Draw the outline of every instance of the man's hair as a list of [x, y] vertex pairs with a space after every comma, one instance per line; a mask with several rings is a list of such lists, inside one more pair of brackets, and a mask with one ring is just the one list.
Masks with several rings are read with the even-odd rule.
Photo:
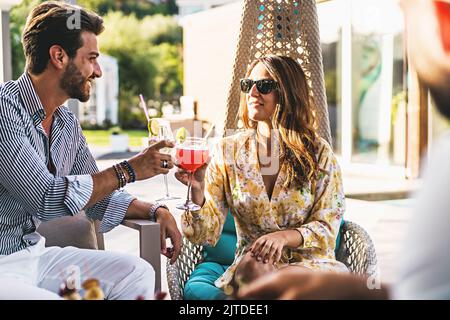
[[39, 5], [32, 10], [27, 19], [22, 38], [23, 47], [26, 59], [26, 70], [31, 73], [37, 75], [42, 73], [46, 68], [50, 59], [49, 50], [52, 45], [60, 45], [68, 55], [70, 59], [74, 58], [78, 49], [84, 45], [80, 34], [85, 31], [99, 35], [103, 30], [103, 19], [99, 16], [80, 7], [61, 2], [48, 1]]

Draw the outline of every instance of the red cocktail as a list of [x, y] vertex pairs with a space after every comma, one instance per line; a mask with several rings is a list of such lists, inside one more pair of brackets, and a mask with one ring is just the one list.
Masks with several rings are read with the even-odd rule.
[[178, 209], [196, 211], [201, 209], [201, 207], [197, 205], [190, 200], [190, 192], [192, 181], [192, 176], [194, 172], [206, 162], [209, 156], [209, 151], [206, 139], [201, 138], [187, 137], [184, 142], [176, 146], [176, 159], [178, 166], [190, 173], [187, 196], [186, 202], [181, 204], [177, 206]]
[[198, 148], [194, 146], [193, 148], [187, 147], [180, 147], [176, 149], [176, 159], [179, 166], [183, 169], [190, 172], [194, 172], [205, 163], [209, 155], [209, 150], [201, 147]]
[[450, 2], [446, 1], [434, 1], [435, 6], [437, 14], [439, 24], [440, 28], [441, 38], [445, 51], [450, 53]]

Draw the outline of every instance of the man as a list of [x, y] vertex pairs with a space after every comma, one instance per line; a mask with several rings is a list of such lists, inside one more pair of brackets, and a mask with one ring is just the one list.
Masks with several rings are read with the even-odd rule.
[[[18, 80], [4, 83], [0, 87], [0, 298], [41, 299], [60, 298], [57, 294], [64, 279], [64, 270], [70, 266], [77, 266], [81, 273], [81, 282], [88, 277], [98, 279], [107, 299], [134, 299], [140, 295], [152, 299], [154, 288], [154, 271], [148, 263], [137, 257], [108, 252], [72, 248], [44, 247], [45, 239], [35, 232], [39, 222], [63, 216], [75, 215], [84, 209], [89, 218], [101, 220], [100, 231], [107, 232], [119, 224], [125, 218], [153, 219], [161, 224], [161, 252], [174, 262], [180, 252], [181, 238], [174, 219], [165, 206], [143, 202], [118, 189], [128, 182], [147, 179], [159, 174], [166, 174], [173, 165], [171, 158], [159, 152], [160, 148], [174, 146], [165, 140], [150, 147], [126, 162], [100, 172], [88, 148], [77, 119], [63, 104], [68, 98], [75, 98], [83, 102], [89, 99], [92, 82], [103, 74], [97, 61], [98, 56], [97, 37], [103, 30], [103, 21], [99, 16], [83, 9], [60, 2], [44, 2], [35, 8], [28, 17], [22, 39], [26, 60], [26, 71]], [[173, 250], [166, 248], [166, 237], [171, 239]]]
[[[353, 275], [342, 275], [307, 272], [291, 267], [253, 283], [239, 292], [239, 297], [244, 299], [253, 298], [284, 299], [450, 299], [450, 257], [448, 253], [450, 242], [450, 198], [447, 193], [450, 188], [450, 135], [446, 135], [435, 147], [435, 151], [430, 162], [428, 174], [414, 214], [410, 222], [399, 265], [399, 281], [390, 288], [384, 285], [378, 290], [369, 290], [366, 278]], [[450, 3], [446, 2], [436, 3], [431, 0], [400, 0], [405, 15], [407, 40], [411, 59], [421, 80], [428, 85], [436, 106], [443, 115], [450, 119], [450, 53], [444, 49], [449, 42], [449, 35], [445, 33], [450, 23]], [[437, 15], [435, 8], [439, 4], [442, 15]]]

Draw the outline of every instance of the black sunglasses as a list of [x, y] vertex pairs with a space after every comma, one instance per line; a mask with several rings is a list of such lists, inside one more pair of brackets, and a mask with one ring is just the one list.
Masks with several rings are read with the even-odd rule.
[[271, 92], [274, 89], [278, 88], [278, 84], [276, 81], [269, 79], [263, 79], [254, 81], [250, 79], [241, 79], [240, 82], [241, 91], [245, 93], [249, 93], [254, 84], [256, 84], [256, 87], [259, 93], [263, 94], [267, 94]]

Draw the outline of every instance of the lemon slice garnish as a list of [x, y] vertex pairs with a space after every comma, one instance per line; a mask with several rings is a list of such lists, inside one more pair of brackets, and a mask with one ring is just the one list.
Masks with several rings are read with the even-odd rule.
[[181, 127], [177, 130], [175, 139], [177, 143], [183, 143], [188, 135], [189, 135], [189, 133], [187, 129], [183, 127]]
[[159, 124], [157, 120], [155, 119], [151, 119], [148, 123], [148, 129], [151, 136], [158, 136], [159, 130]]

